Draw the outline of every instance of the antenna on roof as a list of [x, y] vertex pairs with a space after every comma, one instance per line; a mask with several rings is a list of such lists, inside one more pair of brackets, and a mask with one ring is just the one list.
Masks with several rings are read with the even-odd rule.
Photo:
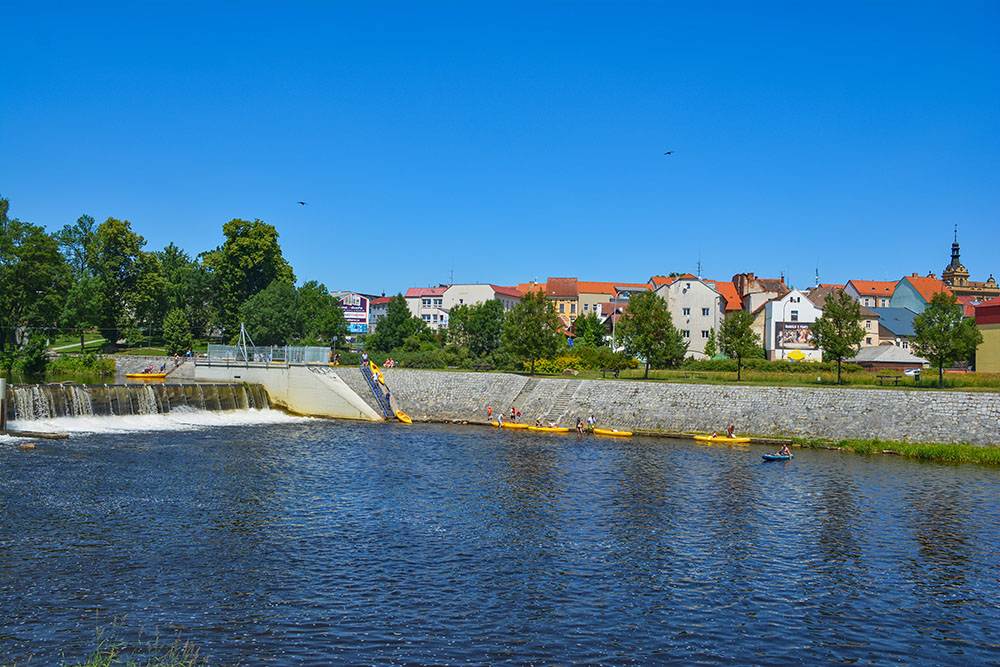
[[815, 270], [815, 286], [819, 288], [820, 282], [820, 278], [818, 268], [818, 264]]
[[954, 243], [958, 243], [958, 239], [957, 234], [958, 226], [956, 222], [954, 225]]
[[700, 249], [698, 253], [697, 268], [697, 274], [698, 278], [701, 278], [702, 274], [702, 262], [701, 260]]

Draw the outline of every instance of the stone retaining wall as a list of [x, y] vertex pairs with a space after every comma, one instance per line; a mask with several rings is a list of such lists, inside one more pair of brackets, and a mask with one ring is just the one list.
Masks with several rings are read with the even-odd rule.
[[732, 420], [740, 433], [774, 436], [808, 436], [828, 438], [873, 438], [922, 442], [963, 442], [977, 444], [1000, 444], [1000, 392], [918, 391], [833, 388], [734, 386], [610, 380], [569, 380], [561, 378], [530, 379], [515, 374], [430, 371], [391, 369], [384, 371], [387, 383], [401, 407], [416, 420], [452, 420], [485, 421], [485, 405], [508, 412], [512, 403], [522, 410], [526, 421], [538, 416], [570, 426], [579, 417], [593, 413], [600, 423], [618, 428], [669, 431], [721, 431]]

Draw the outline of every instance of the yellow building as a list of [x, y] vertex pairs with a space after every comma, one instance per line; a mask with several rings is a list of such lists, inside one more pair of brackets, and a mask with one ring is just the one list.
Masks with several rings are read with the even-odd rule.
[[994, 299], [980, 304], [975, 309], [975, 318], [977, 326], [984, 339], [977, 348], [976, 355], [976, 372], [1000, 373], [1000, 299]]

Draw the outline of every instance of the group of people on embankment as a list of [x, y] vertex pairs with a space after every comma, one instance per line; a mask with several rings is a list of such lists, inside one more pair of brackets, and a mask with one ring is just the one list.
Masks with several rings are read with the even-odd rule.
[[[497, 412], [495, 418], [498, 425], [502, 426], [506, 420], [511, 423], [517, 423], [522, 419], [523, 415], [521, 411], [514, 406], [511, 406], [509, 416], [506, 418], [501, 412]], [[576, 419], [575, 427], [576, 431], [581, 433], [588, 432], [592, 432], [597, 422], [595, 416], [591, 413], [585, 421], [578, 416]], [[550, 421], [544, 424], [540, 415], [535, 420], [535, 427], [545, 426], [554, 427], [558, 426], [556, 422]], [[487, 422], [494, 421], [494, 411], [492, 405], [486, 405], [486, 412]]]

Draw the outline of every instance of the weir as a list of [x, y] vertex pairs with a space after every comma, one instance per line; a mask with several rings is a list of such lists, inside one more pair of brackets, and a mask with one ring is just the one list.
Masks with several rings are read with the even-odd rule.
[[58, 384], [8, 385], [4, 402], [6, 420], [20, 422], [65, 417], [164, 414], [179, 408], [190, 408], [209, 411], [220, 411], [269, 408], [270, 404], [267, 393], [260, 384], [234, 383], [134, 384], [81, 385], [65, 383]]

